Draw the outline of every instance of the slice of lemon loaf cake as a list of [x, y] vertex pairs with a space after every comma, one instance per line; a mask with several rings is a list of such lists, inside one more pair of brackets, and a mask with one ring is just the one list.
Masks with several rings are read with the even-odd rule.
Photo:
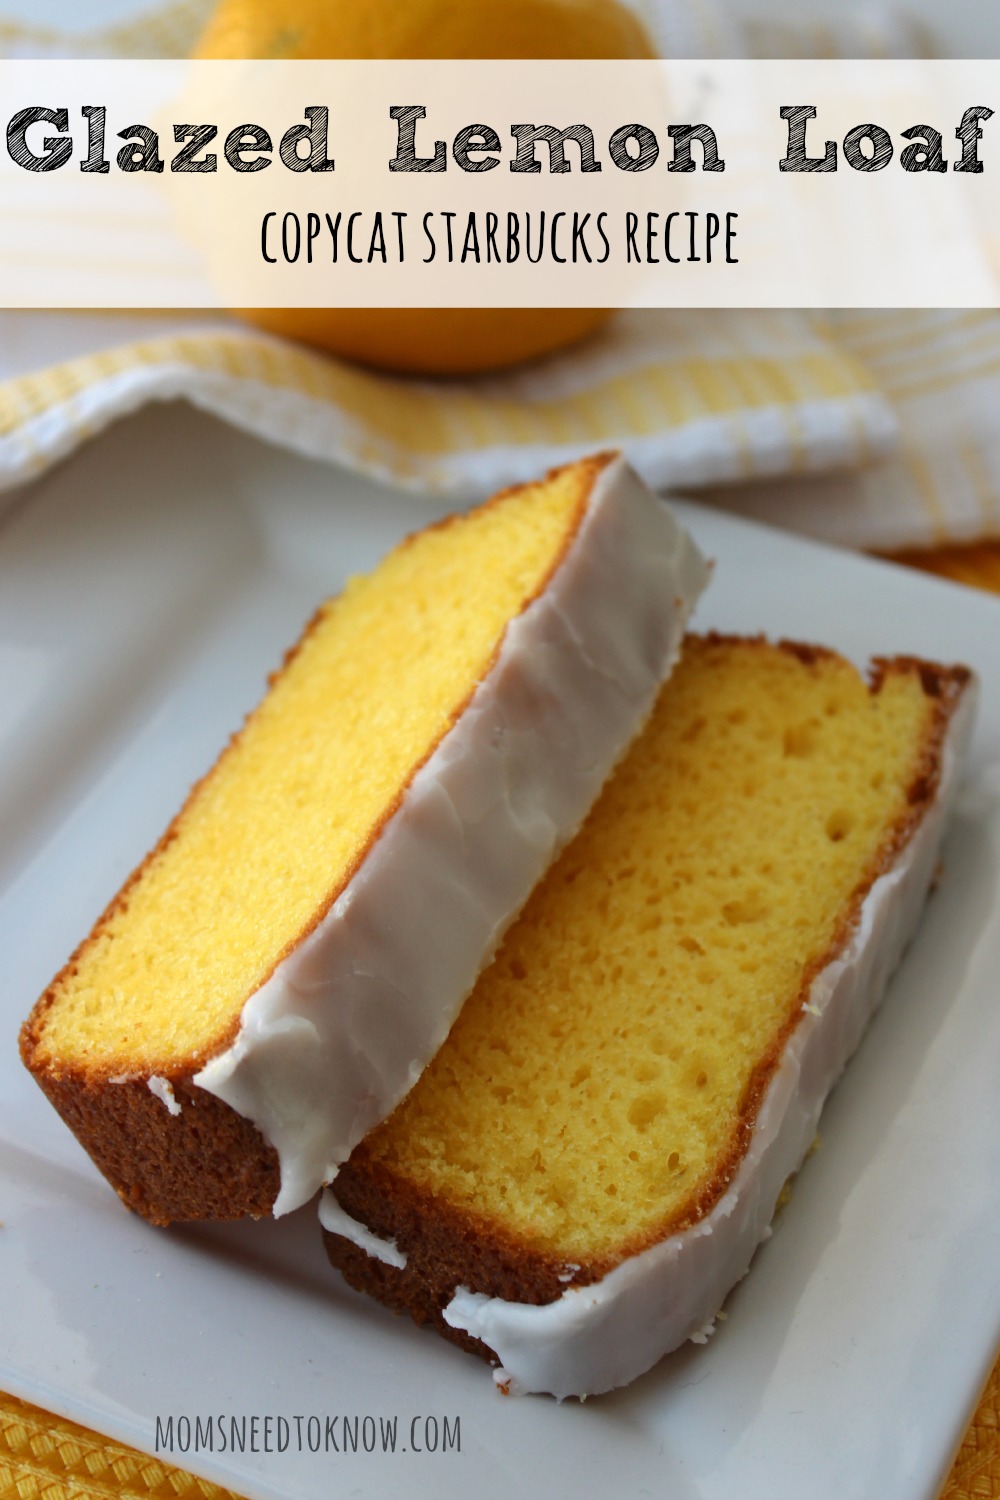
[[394, 1107], [442, 1041], [480, 969], [554, 855], [579, 826], [606, 776], [644, 720], [680, 647], [686, 615], [707, 577], [704, 562], [674, 517], [616, 455], [576, 463], [412, 537], [318, 612], [257, 708], [35, 1007], [21, 1034], [22, 1058], [126, 1203], [154, 1222], [289, 1211], [313, 1194], [370, 1128]]
[[909, 659], [878, 661], [869, 686], [849, 663], [829, 650], [711, 636], [691, 639], [644, 732], [611, 779], [587, 821], [531, 897], [423, 1078], [392, 1116], [361, 1143], [320, 1202], [328, 1252], [350, 1282], [494, 1361], [498, 1381], [559, 1396], [593, 1394], [628, 1382], [683, 1340], [702, 1335], [767, 1231], [780, 1191], [814, 1138], [819, 1112], [913, 931], [937, 864], [941, 830], [973, 709], [969, 672]]

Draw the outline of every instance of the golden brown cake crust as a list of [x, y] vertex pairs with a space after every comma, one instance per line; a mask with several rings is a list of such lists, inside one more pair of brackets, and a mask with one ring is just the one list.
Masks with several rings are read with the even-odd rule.
[[[85, 1071], [60, 1067], [45, 1056], [44, 1025], [61, 980], [71, 975], [84, 952], [122, 909], [149, 864], [176, 838], [180, 821], [200, 789], [239, 742], [254, 710], [231, 737], [211, 770], [196, 782], [161, 838], [132, 873], [33, 1008], [20, 1031], [20, 1057], [58, 1112], [125, 1203], [155, 1224], [202, 1218], [229, 1219], [270, 1213], [280, 1188], [277, 1154], [248, 1120], [189, 1082], [211, 1058], [232, 1045], [240, 1028], [240, 1014], [180, 1067], [165, 1068], [150, 1057], [147, 1072], [166, 1077], [183, 1109], [175, 1116], [148, 1088], [144, 1078], [119, 1084], [109, 1082], [114, 1063]], [[313, 931], [343, 891], [397, 809], [410, 782], [467, 707], [478, 685], [477, 681], [425, 755], [412, 766], [396, 797], [384, 810], [363, 848], [296, 938], [280, 952], [270, 973]], [[579, 532], [595, 482], [617, 454], [605, 452], [551, 471], [548, 480], [571, 468], [579, 474], [580, 496], [560, 549], [534, 593], [522, 600], [522, 612], [545, 591]], [[318, 609], [267, 681], [272, 687], [300, 652], [327, 608]], [[534, 484], [515, 485], [493, 495], [478, 509], [486, 510]], [[495, 666], [502, 637], [483, 669], [480, 682]], [[437, 521], [435, 529], [451, 526], [461, 517], [452, 514]], [[398, 546], [407, 547], [414, 538], [408, 535]]]
[[441, 1335], [467, 1352], [473, 1353], [494, 1365], [499, 1364], [496, 1355], [487, 1345], [462, 1330], [450, 1326], [443, 1317], [443, 1311], [453, 1296], [455, 1282], [445, 1283], [443, 1278], [435, 1277], [434, 1281], [416, 1276], [410, 1268], [404, 1272], [375, 1259], [341, 1236], [325, 1233], [325, 1243], [330, 1262], [355, 1290], [370, 1295], [398, 1314], [408, 1314], [418, 1326], [430, 1325]]
[[228, 1219], [268, 1214], [280, 1187], [278, 1157], [252, 1124], [216, 1098], [179, 1079], [171, 1085], [180, 1113], [174, 1116], [142, 1077], [118, 1083], [47, 1071], [35, 1076], [42, 1090], [126, 1205], [154, 1224], [201, 1218]]
[[[423, 1193], [372, 1158], [363, 1141], [340, 1171], [332, 1191], [345, 1212], [383, 1239], [394, 1241], [407, 1260], [402, 1270], [375, 1260], [342, 1236], [324, 1231], [327, 1254], [353, 1287], [370, 1293], [398, 1311], [408, 1311], [418, 1323], [431, 1322], [450, 1340], [492, 1359], [492, 1351], [446, 1324], [441, 1314], [457, 1286], [520, 1303], [554, 1302], [567, 1288], [597, 1282], [625, 1260], [701, 1220], [725, 1192], [746, 1153], [760, 1106], [816, 975], [838, 956], [855, 926], [864, 900], [876, 879], [890, 867], [925, 814], [936, 793], [941, 776], [943, 744], [951, 717], [972, 676], [968, 668], [902, 657], [873, 659], [869, 690], [877, 695], [891, 674], [917, 674], [933, 710], [925, 741], [907, 791], [907, 810], [892, 827], [846, 906], [827, 949], [809, 965], [782, 1027], [778, 1028], [754, 1069], [732, 1129], [728, 1149], [721, 1154], [714, 1173], [675, 1214], [649, 1232], [622, 1243], [615, 1252], [570, 1266], [491, 1222]], [[807, 665], [838, 654], [824, 647], [783, 640], [777, 645]], [[706, 645], [747, 644], [747, 638], [713, 633], [700, 638]], [[762, 637], [756, 637], [762, 648], [775, 649]]]

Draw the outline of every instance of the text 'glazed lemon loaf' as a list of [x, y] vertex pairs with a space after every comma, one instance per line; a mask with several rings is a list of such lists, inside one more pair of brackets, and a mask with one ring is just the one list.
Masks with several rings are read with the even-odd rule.
[[318, 612], [258, 707], [36, 1006], [22, 1031], [22, 1056], [39, 1083], [125, 1201], [153, 1221], [285, 1212], [306, 1200], [411, 1086], [439, 1044], [510, 919], [590, 807], [605, 777], [645, 718], [680, 646], [685, 618], [705, 579], [705, 564], [671, 513], [615, 455], [580, 462], [414, 536]]
[[971, 715], [970, 673], [903, 658], [877, 663], [871, 685], [833, 652], [756, 640], [692, 637], [646, 728], [610, 781], [583, 828], [537, 888], [416, 1089], [356, 1150], [320, 1203], [328, 1250], [349, 1281], [494, 1360], [498, 1379], [523, 1389], [582, 1396], [625, 1384], [682, 1341], [702, 1334], [765, 1235], [781, 1189], [813, 1140], [818, 1114], [913, 931], [935, 869], [944, 815]]

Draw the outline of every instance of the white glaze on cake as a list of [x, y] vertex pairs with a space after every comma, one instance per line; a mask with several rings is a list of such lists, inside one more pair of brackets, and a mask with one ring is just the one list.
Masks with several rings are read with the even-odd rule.
[[[147, 1081], [148, 1088], [166, 1107], [171, 1116], [179, 1116], [182, 1112], [182, 1107], [175, 1097], [172, 1084], [169, 1079], [156, 1075], [151, 1075]], [[114, 1082], [119, 1080], [110, 1080]]]
[[444, 1313], [445, 1321], [487, 1344], [502, 1362], [494, 1378], [510, 1392], [548, 1392], [560, 1398], [596, 1394], [627, 1384], [688, 1338], [703, 1342], [727, 1293], [746, 1272], [757, 1245], [767, 1237], [781, 1187], [800, 1165], [814, 1138], [822, 1105], [859, 1041], [916, 927], [935, 874], [941, 840], [973, 718], [975, 690], [970, 684], [953, 713], [943, 748], [941, 777], [936, 798], [889, 871], [877, 878], [863, 903], [857, 925], [838, 956], [818, 974], [760, 1108], [748, 1150], [728, 1190], [702, 1221], [622, 1263], [598, 1283], [566, 1290], [558, 1300], [546, 1305], [517, 1304], [458, 1288]]
[[688, 614], [707, 580], [708, 567], [672, 513], [618, 457], [599, 472], [580, 527], [545, 589], [507, 628], [494, 663], [456, 722], [416, 774], [359, 869], [323, 919], [244, 1005], [237, 1038], [192, 1079], [254, 1123], [280, 1156], [281, 1187], [272, 1211], [278, 1216], [301, 1205], [331, 1178], [359, 1140], [397, 1105], [443, 1041], [464, 999], [510, 923], [553, 858], [579, 827], [609, 773], [649, 714], [660, 684], [677, 658]]
[[398, 1269], [404, 1269], [407, 1263], [407, 1256], [399, 1250], [395, 1240], [380, 1238], [364, 1225], [346, 1213], [328, 1187], [321, 1195], [319, 1206], [319, 1219], [323, 1229], [347, 1239], [363, 1250], [370, 1256]]

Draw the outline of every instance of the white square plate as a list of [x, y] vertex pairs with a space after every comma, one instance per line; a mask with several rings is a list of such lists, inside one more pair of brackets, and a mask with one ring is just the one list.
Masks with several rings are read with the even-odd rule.
[[[18, 1063], [15, 1033], [29, 1006], [206, 768], [320, 598], [442, 508], [266, 448], [180, 406], [133, 417], [19, 497], [0, 519], [0, 1108], [0, 1386], [151, 1452], [158, 1419], [174, 1418], [173, 1461], [250, 1496], [511, 1500], [589, 1493], [709, 1500], [930, 1500], [936, 1493], [995, 1351], [1000, 1325], [1000, 923], [1000, 603], [986, 596], [690, 506], [688, 521], [718, 567], [697, 625], [827, 642], [857, 659], [900, 651], [973, 664], [985, 689], [968, 793], [948, 843], [943, 881], [883, 1008], [823, 1117], [823, 1149], [805, 1167], [775, 1233], [728, 1304], [728, 1318], [706, 1348], [686, 1347], [625, 1391], [586, 1403], [502, 1399], [483, 1365], [346, 1289], [326, 1264], [312, 1207], [279, 1222], [155, 1230], [125, 1212]], [[212, 1419], [213, 1452], [184, 1449], [184, 1418]], [[230, 1450], [230, 1417], [247, 1420], [248, 1451]], [[396, 1420], [396, 1452], [383, 1452], [382, 1424]]]

